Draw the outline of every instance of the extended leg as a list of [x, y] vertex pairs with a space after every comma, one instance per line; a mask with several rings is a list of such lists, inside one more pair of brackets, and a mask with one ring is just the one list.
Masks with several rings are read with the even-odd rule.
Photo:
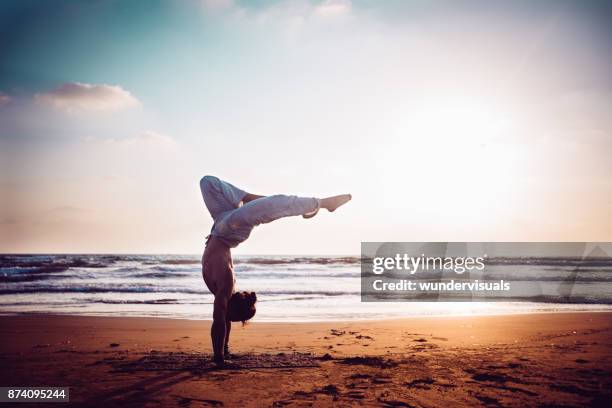
[[230, 216], [228, 221], [230, 228], [247, 228], [251, 229], [256, 226], [261, 224], [268, 223], [280, 218], [306, 214], [316, 210], [320, 207], [320, 200], [316, 198], [311, 198], [282, 195], [275, 195], [262, 198], [249, 202], [233, 212]]
[[300, 215], [309, 216], [320, 208], [326, 208], [331, 212], [351, 199], [350, 195], [337, 196], [324, 199], [319, 199], [311, 197], [302, 197], [282, 195], [274, 195], [253, 200], [233, 211], [216, 223], [212, 233], [214, 235], [223, 238], [225, 243], [231, 247], [235, 247], [248, 238], [253, 228], [258, 225], [271, 222], [280, 218]]

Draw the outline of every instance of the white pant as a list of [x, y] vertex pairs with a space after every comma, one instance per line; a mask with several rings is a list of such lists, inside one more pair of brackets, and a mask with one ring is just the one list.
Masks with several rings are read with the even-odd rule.
[[214, 221], [211, 234], [219, 238], [232, 248], [237, 246], [248, 238], [253, 228], [258, 225], [270, 222], [283, 217], [303, 215], [317, 210], [320, 206], [320, 199], [281, 195], [269, 196], [257, 199], [240, 206], [242, 200], [246, 194], [246, 192], [213, 176], [204, 176], [200, 181], [200, 187], [204, 201]]

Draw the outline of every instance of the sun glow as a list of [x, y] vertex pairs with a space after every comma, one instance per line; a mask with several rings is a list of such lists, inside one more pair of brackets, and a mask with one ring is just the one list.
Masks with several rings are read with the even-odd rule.
[[415, 134], [419, 134], [427, 141], [436, 144], [442, 141], [450, 148], [459, 147], [463, 149], [471, 148], [475, 145], [482, 145], [501, 137], [510, 127], [509, 112], [505, 112], [489, 103], [481, 102], [475, 102], [466, 98], [457, 100], [443, 98], [427, 102], [414, 112], [407, 115], [408, 126]]
[[[462, 224], [481, 222], [487, 217], [495, 218], [503, 202], [509, 200], [521, 162], [521, 149], [516, 139], [510, 112], [500, 108], [493, 103], [488, 103], [467, 98], [439, 98], [424, 102], [419, 108], [397, 111], [393, 121], [389, 123], [392, 139], [388, 142], [395, 148], [383, 147], [385, 162], [380, 164], [386, 168], [385, 189], [394, 187], [403, 200], [398, 200], [398, 205], [405, 208], [405, 200], [419, 200], [429, 203], [420, 209], [424, 216], [435, 216], [445, 220], [445, 225]], [[399, 192], [397, 186], [405, 186]]]

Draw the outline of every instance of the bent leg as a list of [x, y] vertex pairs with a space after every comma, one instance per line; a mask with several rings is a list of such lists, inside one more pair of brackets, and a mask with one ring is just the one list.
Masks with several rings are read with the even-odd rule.
[[320, 199], [309, 197], [302, 197], [283, 195], [275, 195], [262, 198], [249, 202], [233, 212], [230, 216], [229, 223], [230, 228], [235, 228], [239, 229], [246, 228], [252, 228], [258, 225], [271, 222], [277, 219], [285, 217], [303, 215], [315, 211], [320, 207]]
[[200, 180], [200, 187], [205, 204], [214, 220], [217, 220], [218, 217], [225, 212], [238, 208], [240, 203], [247, 193], [231, 184], [221, 180], [218, 178], [213, 176], [207, 175]]

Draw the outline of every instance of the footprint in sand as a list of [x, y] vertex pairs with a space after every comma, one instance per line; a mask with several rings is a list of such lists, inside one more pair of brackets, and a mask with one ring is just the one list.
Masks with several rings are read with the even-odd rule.
[[357, 335], [356, 338], [359, 339], [370, 340], [374, 340], [371, 336], [363, 335]]

